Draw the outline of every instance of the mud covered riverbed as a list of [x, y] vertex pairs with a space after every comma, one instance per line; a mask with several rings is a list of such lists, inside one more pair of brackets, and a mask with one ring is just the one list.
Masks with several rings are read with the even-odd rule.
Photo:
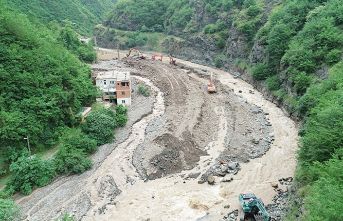
[[[102, 146], [94, 157], [95, 165], [93, 169], [79, 176], [63, 177], [47, 187], [36, 190], [32, 195], [16, 200], [22, 207], [27, 220], [52, 220], [67, 212], [80, 220], [218, 220], [228, 213], [227, 204], [233, 210], [238, 207], [237, 197], [240, 192], [252, 191], [269, 203], [276, 194], [271, 184], [280, 178], [293, 176], [295, 165], [295, 153], [297, 145], [297, 130], [294, 123], [282, 113], [280, 109], [266, 100], [248, 84], [238, 79], [234, 79], [229, 73], [185, 62], [182, 68], [163, 63], [145, 60], [127, 60], [125, 61], [107, 61], [97, 64], [97, 68], [106, 69], [116, 68], [130, 70], [138, 81], [143, 82], [149, 86], [153, 92], [151, 98], [133, 97], [133, 104], [129, 112], [130, 122], [127, 127], [117, 133], [117, 143]], [[218, 93], [209, 95], [206, 90], [209, 73], [213, 73], [217, 78]], [[223, 165], [233, 164], [240, 168], [234, 173], [227, 172], [229, 168], [223, 170]], [[199, 182], [203, 179], [207, 179], [209, 175], [214, 175], [213, 185]], [[232, 182], [222, 182], [231, 175]]]

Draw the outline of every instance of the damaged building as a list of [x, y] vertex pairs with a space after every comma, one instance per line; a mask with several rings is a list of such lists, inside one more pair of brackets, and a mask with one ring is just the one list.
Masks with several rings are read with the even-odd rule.
[[112, 70], [110, 71], [106, 71], [97, 73], [95, 77], [95, 82], [97, 87], [101, 90], [102, 94], [102, 99], [105, 101], [111, 102], [116, 104], [131, 105], [131, 87], [130, 72], [125, 72]]

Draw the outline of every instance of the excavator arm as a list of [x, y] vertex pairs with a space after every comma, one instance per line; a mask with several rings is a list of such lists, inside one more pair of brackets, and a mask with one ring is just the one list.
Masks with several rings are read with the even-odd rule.
[[261, 199], [257, 198], [254, 194], [250, 193], [246, 194], [241, 194], [239, 195], [239, 199], [242, 209], [241, 207], [241, 211], [240, 220], [243, 221], [249, 220], [262, 221], [270, 221], [271, 218], [264, 205]]

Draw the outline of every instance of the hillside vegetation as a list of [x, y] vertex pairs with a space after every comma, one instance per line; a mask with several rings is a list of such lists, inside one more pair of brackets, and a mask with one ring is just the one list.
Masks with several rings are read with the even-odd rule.
[[[30, 194], [34, 189], [48, 184], [59, 174], [67, 174], [81, 173], [90, 168], [92, 163], [88, 155], [95, 152], [98, 146], [114, 139], [114, 129], [125, 125], [127, 120], [127, 111], [125, 107], [119, 106], [115, 109], [94, 108], [90, 115], [81, 122], [81, 112], [83, 107], [93, 105], [97, 92], [91, 81], [91, 70], [88, 64], [96, 60], [96, 55], [92, 45], [81, 42], [72, 22], [68, 21], [61, 23], [55, 22], [56, 14], [50, 14], [48, 7], [61, 4], [44, 1], [14, 1], [10, 3], [0, 0], [0, 82], [0, 107], [0, 175], [2, 183], [6, 181], [6, 186], [0, 193], [0, 220], [13, 220], [20, 216], [19, 209], [9, 197], [16, 192]], [[26, 6], [31, 8], [25, 11], [28, 15], [21, 14], [13, 4], [20, 4], [21, 10]], [[41, 154], [52, 149], [51, 156], [41, 157]], [[91, 6], [95, 1], [82, 1]], [[61, 8], [61, 12], [71, 15]], [[44, 17], [45, 13], [53, 17]], [[40, 11], [35, 10], [35, 4]], [[51, 23], [44, 23], [51, 19]]]
[[114, 1], [116, 0], [62, 0], [56, 1], [34, 0], [29, 1], [25, 0], [5, 0], [10, 7], [20, 11], [28, 16], [33, 19], [37, 19], [41, 22], [48, 23], [46, 22], [56, 21], [61, 24], [63, 24], [68, 20], [74, 24], [74, 29], [83, 34], [88, 34], [92, 33], [94, 25], [101, 22], [105, 15], [107, 11], [111, 8]]
[[[100, 37], [106, 35], [106, 30], [111, 32], [111, 39], [107, 38], [107, 46], [112, 40], [114, 47], [123, 36], [122, 30], [129, 32], [128, 38], [132, 44], [124, 44], [124, 47], [145, 46], [149, 39], [147, 33], [159, 33], [178, 36], [181, 40], [174, 39], [160, 44], [164, 51], [195, 60], [195, 57], [202, 62], [224, 67], [236, 68], [240, 71], [250, 73], [254, 83], [264, 85], [279, 103], [285, 107], [291, 115], [303, 122], [298, 159], [297, 179], [298, 193], [303, 199], [305, 212], [298, 211], [302, 220], [343, 220], [343, 202], [336, 197], [342, 193], [343, 179], [341, 171], [343, 164], [342, 160], [343, 148], [343, 63], [342, 59], [343, 39], [343, 6], [341, 0], [287, 0], [283, 1], [263, 0], [199, 0], [195, 1], [181, 0], [164, 1], [160, 0], [120, 0], [115, 4], [114, 9], [98, 33]], [[299, 218], [290, 216], [289, 220], [298, 220]]]

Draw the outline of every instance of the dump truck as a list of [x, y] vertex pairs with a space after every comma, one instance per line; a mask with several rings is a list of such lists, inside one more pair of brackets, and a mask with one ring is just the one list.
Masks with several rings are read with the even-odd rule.
[[269, 221], [272, 219], [271, 218], [264, 205], [264, 204], [260, 198], [257, 198], [255, 194], [251, 193], [247, 193], [243, 194], [239, 194], [239, 201], [241, 205], [241, 207], [239, 211], [239, 220], [242, 221]]

